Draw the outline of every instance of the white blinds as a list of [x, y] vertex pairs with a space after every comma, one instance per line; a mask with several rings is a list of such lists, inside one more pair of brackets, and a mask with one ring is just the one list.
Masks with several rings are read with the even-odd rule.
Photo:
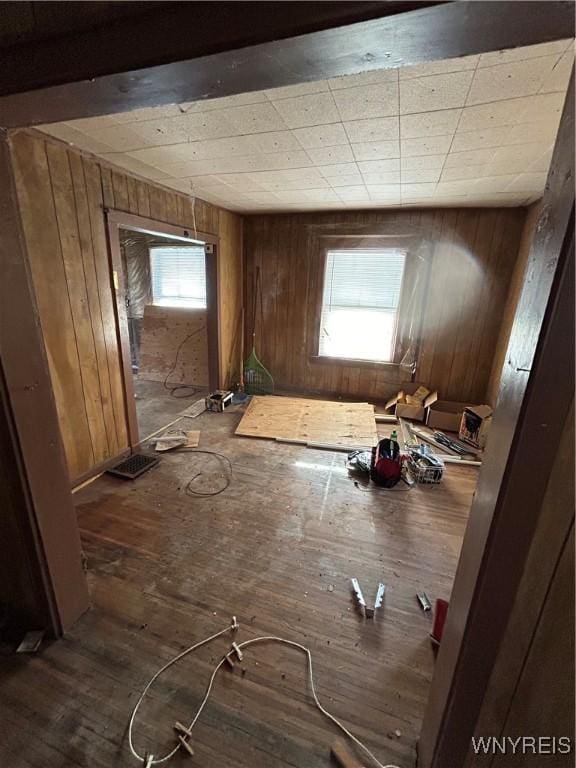
[[328, 356], [383, 361], [390, 361], [393, 356], [393, 348], [396, 330], [396, 317], [400, 299], [406, 252], [394, 249], [368, 248], [329, 251], [326, 260], [319, 346], [319, 355]]
[[189, 246], [179, 247], [167, 246], [150, 248], [150, 259], [152, 286], [152, 292], [154, 304], [166, 306], [178, 306], [202, 308], [206, 308], [206, 276], [204, 246]]

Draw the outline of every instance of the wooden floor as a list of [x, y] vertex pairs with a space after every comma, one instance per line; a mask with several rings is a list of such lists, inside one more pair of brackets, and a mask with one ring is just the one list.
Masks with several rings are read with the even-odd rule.
[[[138, 693], [160, 665], [190, 644], [226, 626], [234, 613], [241, 624], [240, 641], [262, 634], [280, 635], [311, 647], [319, 696], [324, 705], [374, 750], [381, 762], [411, 768], [434, 663], [429, 637], [430, 616], [420, 612], [414, 594], [424, 588], [432, 599], [449, 595], [477, 473], [475, 469], [449, 466], [441, 486], [408, 490], [366, 492], [355, 487], [344, 471], [344, 455], [232, 435], [242, 413], [202, 414], [193, 425], [202, 430], [201, 447], [221, 451], [233, 461], [234, 473], [230, 488], [214, 498], [193, 498], [185, 493], [186, 482], [202, 468], [209, 485], [214, 459], [190, 453], [164, 456], [161, 465], [133, 483], [104, 476], [75, 495], [94, 606], [65, 638], [32, 657], [12, 656], [4, 660], [0, 688], [0, 766], [50, 768], [137, 766], [127, 748], [126, 725]], [[245, 674], [223, 672], [195, 732], [195, 759], [178, 756], [172, 764], [219, 768], [328, 768], [335, 729], [313, 708], [306, 681], [304, 658], [294, 650], [262, 646], [245, 654]], [[213, 665], [230, 645], [225, 637], [184, 660], [161, 679], [145, 703], [135, 731], [136, 746], [159, 755], [172, 744], [171, 724], [192, 719]], [[350, 600], [349, 577], [357, 576], [371, 596], [379, 579], [388, 585], [383, 612], [375, 623], [361, 619]]]

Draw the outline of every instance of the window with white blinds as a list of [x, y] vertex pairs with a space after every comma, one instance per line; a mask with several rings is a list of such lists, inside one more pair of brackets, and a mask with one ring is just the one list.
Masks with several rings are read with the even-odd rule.
[[206, 275], [204, 246], [188, 246], [182, 247], [164, 246], [150, 248], [150, 262], [153, 303], [157, 305], [181, 307], [202, 308], [207, 307], [206, 294]]
[[397, 249], [367, 248], [366, 249], [332, 250], [327, 253], [325, 271], [319, 342], [319, 356], [387, 362], [393, 361], [399, 307], [406, 253]]

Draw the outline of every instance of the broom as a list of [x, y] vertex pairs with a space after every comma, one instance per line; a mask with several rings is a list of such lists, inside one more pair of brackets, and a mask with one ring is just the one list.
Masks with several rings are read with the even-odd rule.
[[261, 324], [263, 327], [263, 310], [260, 277], [260, 268], [257, 266], [254, 286], [253, 315], [252, 319], [253, 323], [252, 346], [252, 350], [244, 365], [244, 384], [245, 392], [252, 395], [267, 394], [272, 394], [274, 391], [274, 381], [271, 374], [261, 362], [256, 353], [256, 313], [258, 300], [260, 304], [261, 320]]

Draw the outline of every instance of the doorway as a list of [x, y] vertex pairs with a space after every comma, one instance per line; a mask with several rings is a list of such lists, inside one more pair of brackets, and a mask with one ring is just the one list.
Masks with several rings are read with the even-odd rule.
[[218, 337], [216, 295], [216, 239], [204, 233], [181, 230], [154, 220], [110, 211], [107, 215], [124, 378], [126, 408], [130, 430], [130, 446], [132, 450], [169, 425], [183, 410], [217, 386]]

